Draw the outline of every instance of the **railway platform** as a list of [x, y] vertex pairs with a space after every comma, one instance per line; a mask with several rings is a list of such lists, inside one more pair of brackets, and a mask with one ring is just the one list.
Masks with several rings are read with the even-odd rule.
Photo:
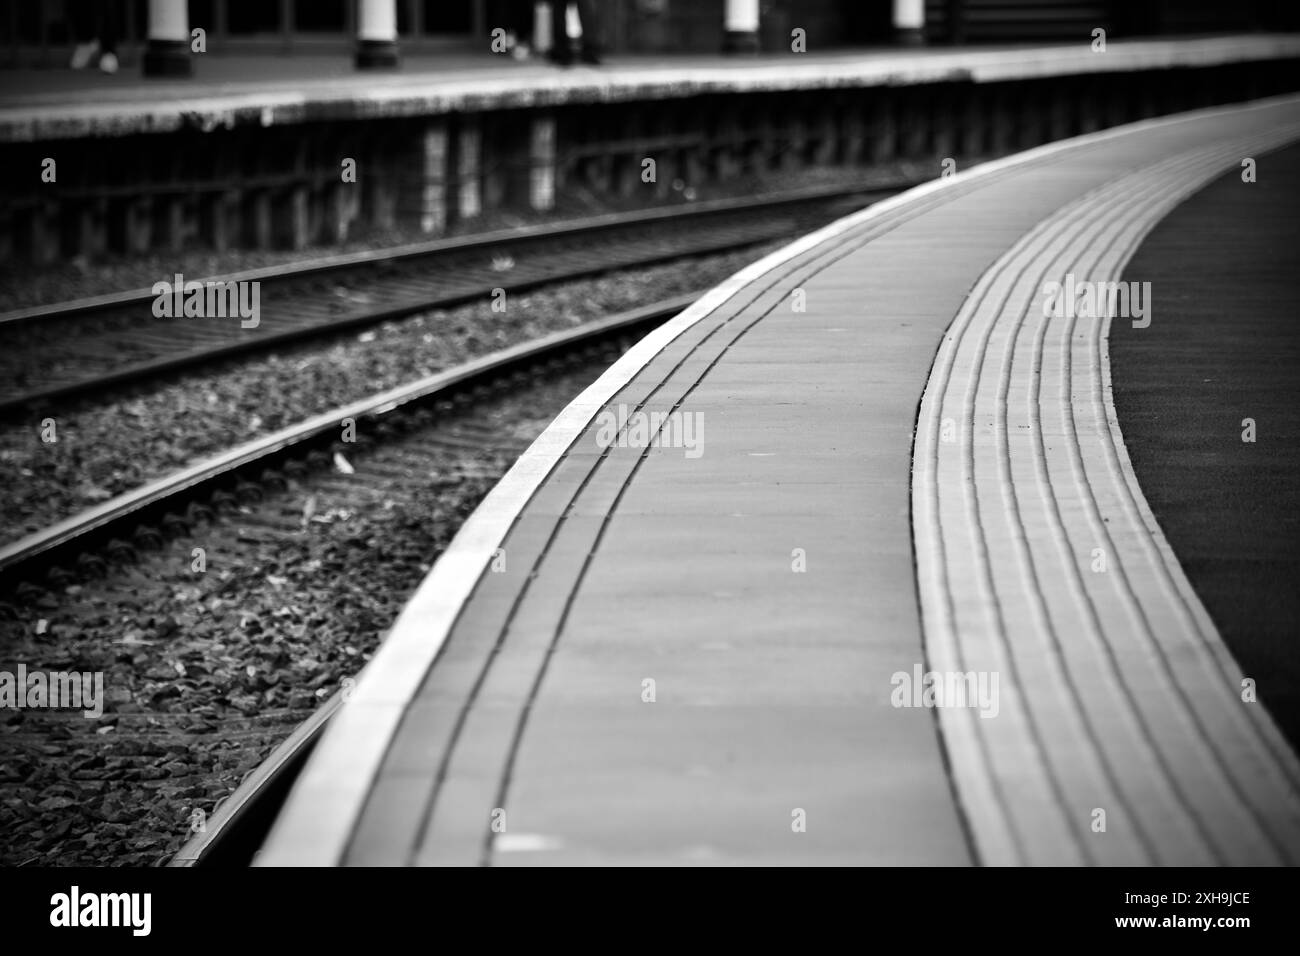
[[[1135, 123], [1039, 147], [942, 178], [845, 218], [747, 267], [641, 341], [565, 409], [481, 504], [436, 563], [317, 746], [257, 860], [260, 865], [653, 864], [1294, 864], [1300, 857], [1300, 765], [1271, 710], [1277, 700], [1243, 668], [1228, 608], [1203, 604], [1181, 534], [1167, 539], [1143, 485], [1155, 471], [1127, 444], [1109, 345], [1121, 325], [1130, 361], [1146, 332], [1174, 319], [1201, 277], [1164, 274], [1149, 290], [1132, 268], [1148, 235], [1213, 181], [1250, 190], [1267, 177], [1294, 208], [1293, 143], [1300, 139], [1300, 99], [1279, 97]], [[1256, 206], [1244, 199], [1215, 207], [1238, 234]], [[1192, 399], [1202, 384], [1183, 378], [1163, 391], [1166, 408]], [[1184, 442], [1215, 440], [1197, 422], [1176, 424]], [[1285, 325], [1284, 309], [1257, 308], [1271, 336]], [[1253, 291], [1218, 280], [1246, 303]]]
[[563, 69], [486, 53], [412, 57], [399, 72], [355, 74], [347, 57], [196, 55], [193, 79], [25, 69], [7, 70], [0, 98], [0, 258], [51, 264], [70, 257], [173, 252], [187, 247], [300, 249], [400, 227], [435, 235], [498, 210], [514, 215], [546, 214], [576, 197], [651, 205], [747, 177], [913, 161], [995, 156], [1136, 119], [1293, 90], [1300, 35], [1277, 33], [1150, 39], [1113, 39], [1100, 51], [1089, 33], [1070, 44], [794, 52], [740, 58], [612, 56], [603, 66]]
[[574, 103], [641, 102], [720, 93], [828, 90], [866, 86], [911, 86], [958, 80], [981, 83], [1166, 70], [1189, 70], [1292, 59], [1300, 53], [1300, 36], [1289, 34], [1242, 34], [1211, 37], [1114, 40], [1102, 54], [1092, 50], [1090, 35], [1073, 44], [1027, 44], [950, 48], [882, 47], [864, 50], [765, 54], [746, 57], [618, 54], [597, 67], [581, 65], [561, 69], [539, 58], [517, 63], [507, 56], [454, 50], [409, 56], [401, 70], [357, 75], [350, 58], [306, 53], [284, 58], [253, 54], [196, 55], [193, 78], [162, 79], [131, 72], [108, 76], [92, 71], [18, 68], [4, 70], [5, 89], [0, 90], [0, 142], [167, 132], [195, 125], [217, 127], [429, 115], [467, 110], [557, 106]]

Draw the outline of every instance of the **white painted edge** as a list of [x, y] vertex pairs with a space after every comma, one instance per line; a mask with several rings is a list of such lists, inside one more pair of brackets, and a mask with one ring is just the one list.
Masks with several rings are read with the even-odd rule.
[[673, 319], [648, 334], [567, 406], [531, 445], [470, 516], [405, 607], [388, 636], [360, 675], [352, 698], [335, 717], [292, 790], [254, 865], [338, 865], [385, 753], [406, 708], [445, 641], [461, 609], [515, 521], [543, 481], [602, 408], [676, 338], [760, 278], [797, 257], [852, 230], [960, 182], [974, 181], [1084, 146], [1175, 124], [1300, 101], [1300, 94], [1146, 120], [1045, 145], [920, 185], [834, 222], [766, 256], [729, 277]]

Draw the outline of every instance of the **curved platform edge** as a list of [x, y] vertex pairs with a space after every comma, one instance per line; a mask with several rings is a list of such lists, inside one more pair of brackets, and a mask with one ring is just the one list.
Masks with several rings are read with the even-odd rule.
[[1059, 155], [1071, 149], [1210, 116], [1230, 114], [1297, 99], [1286, 95], [1245, 105], [1219, 107], [1138, 122], [1045, 145], [923, 184], [837, 221], [751, 264], [706, 293], [700, 300], [638, 343], [570, 404], [520, 458], [466, 522], [415, 593], [361, 677], [352, 698], [338, 714], [293, 789], [255, 866], [339, 864], [375, 775], [407, 705], [441, 649], [462, 608], [521, 511], [568, 449], [606, 404], [676, 338], [768, 272], [879, 217], [907, 207], [959, 183], [977, 183], [985, 177]]

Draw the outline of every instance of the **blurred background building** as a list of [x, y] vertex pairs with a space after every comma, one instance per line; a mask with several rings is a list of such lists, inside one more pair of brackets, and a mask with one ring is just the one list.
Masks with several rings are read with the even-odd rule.
[[[887, 43], [898, 37], [898, 26], [920, 19], [922, 39], [931, 43], [993, 43], [1053, 41], [1076, 37], [1099, 26], [1118, 36], [1147, 36], [1249, 30], [1300, 29], [1300, 4], [1292, 0], [758, 0], [760, 50], [788, 49], [792, 28], [805, 29], [808, 48], [821, 50]], [[358, 0], [188, 0], [188, 23], [206, 29], [209, 53], [350, 53], [358, 21]], [[64, 66], [89, 9], [110, 9], [119, 35], [119, 49], [125, 62], [134, 61], [145, 47], [149, 0], [3, 0], [0, 4], [0, 64], [11, 66]], [[611, 53], [714, 52], [722, 49], [730, 0], [600, 0], [605, 46]], [[397, 29], [402, 50], [413, 53], [450, 49], [481, 49], [493, 26], [505, 20], [504, 0], [397, 0]]]

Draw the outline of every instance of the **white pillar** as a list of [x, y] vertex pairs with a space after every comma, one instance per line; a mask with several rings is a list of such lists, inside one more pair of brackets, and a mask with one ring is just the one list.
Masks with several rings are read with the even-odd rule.
[[533, 50], [540, 54], [550, 50], [554, 43], [554, 39], [551, 35], [552, 30], [551, 19], [548, 6], [543, 0], [536, 0], [533, 6]]
[[750, 53], [757, 52], [759, 48], [760, 0], [726, 0], [724, 31], [724, 52], [739, 53]]
[[360, 69], [396, 67], [398, 63], [396, 0], [360, 0], [358, 12], [358, 25], [356, 55], [356, 66]]
[[147, 44], [142, 66], [144, 75], [181, 76], [191, 75], [192, 70], [190, 51], [191, 38], [188, 20], [187, 3], [183, 0], [149, 0], [148, 15]]
[[896, 37], [901, 43], [918, 44], [924, 42], [925, 13], [925, 0], [893, 0], [893, 25]]

